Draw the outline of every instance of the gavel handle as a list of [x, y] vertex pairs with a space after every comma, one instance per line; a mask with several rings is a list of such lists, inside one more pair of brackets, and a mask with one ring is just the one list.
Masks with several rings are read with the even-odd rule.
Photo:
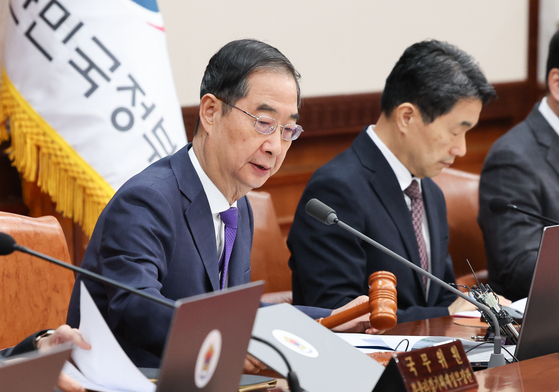
[[323, 318], [319, 319], [318, 322], [327, 328], [331, 329], [366, 314], [370, 312], [370, 308], [368, 300], [366, 302], [330, 316]]

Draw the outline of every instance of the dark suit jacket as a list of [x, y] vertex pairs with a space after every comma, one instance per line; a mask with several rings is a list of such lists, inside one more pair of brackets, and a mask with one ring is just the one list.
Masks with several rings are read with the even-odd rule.
[[546, 224], [537, 219], [512, 211], [502, 214], [492, 213], [489, 209], [489, 201], [495, 197], [501, 197], [523, 209], [554, 219], [559, 220], [559, 137], [539, 111], [538, 103], [525, 120], [513, 128], [494, 143], [485, 160], [481, 175], [479, 192], [480, 204], [478, 222], [483, 232], [488, 262], [489, 284], [498, 293], [512, 300], [516, 300], [528, 296], [543, 228]]
[[[334, 308], [344, 304], [360, 294], [368, 295], [368, 277], [377, 270], [385, 270], [395, 273], [397, 280], [398, 322], [449, 315], [447, 308], [457, 297], [434, 283], [430, 284], [429, 296], [426, 302], [419, 274], [335, 225], [327, 226], [307, 215], [303, 209], [310, 198], [317, 198], [336, 210], [339, 219], [416, 264], [420, 267], [420, 258], [410, 213], [395, 174], [385, 158], [366, 132], [367, 126], [357, 137], [350, 148], [316, 171], [307, 185], [297, 209], [288, 239], [288, 245], [292, 254], [289, 264], [292, 271], [293, 295], [294, 303]], [[454, 282], [453, 266], [447, 250], [449, 237], [445, 202], [442, 192], [431, 179], [423, 179], [422, 184], [424, 201], [430, 232], [432, 273], [446, 282]]]
[[[188, 156], [188, 145], [176, 153], [153, 164], [123, 185], [108, 204], [100, 216], [82, 262], [82, 267], [145, 291], [159, 297], [175, 300], [219, 289], [218, 259], [214, 228], [210, 207], [201, 183]], [[137, 296], [98, 283], [87, 279], [83, 279], [95, 302], [121, 345], [136, 365], [144, 367], [158, 367], [172, 315], [172, 310]], [[228, 285], [233, 286], [250, 282], [250, 252], [252, 244], [253, 224], [252, 212], [246, 196], [238, 200], [238, 227], [229, 268]], [[78, 276], [71, 299], [67, 322], [73, 327], [78, 327], [80, 318], [79, 309], [80, 276]]]
[[36, 350], [35, 343], [35, 339], [47, 330], [42, 330], [28, 337], [16, 345], [16, 346], [0, 350], [0, 357], [8, 357], [17, 355]]
[[[81, 267], [100, 274], [162, 298], [176, 300], [221, 289], [219, 283], [218, 259], [214, 225], [207, 197], [188, 155], [189, 145], [176, 153], [155, 163], [123, 185], [108, 204], [100, 216], [82, 262]], [[136, 365], [142, 367], [158, 367], [170, 325], [173, 310], [121, 290], [117, 290], [87, 279], [83, 279], [96, 304], [122, 347]], [[236, 201], [239, 212], [237, 234], [232, 252], [228, 275], [228, 287], [250, 282], [250, 255], [253, 231], [253, 217], [248, 199], [244, 197]], [[67, 322], [73, 327], [78, 327], [80, 318], [79, 299], [81, 278], [78, 274], [70, 304]], [[300, 307], [309, 317], [317, 318], [329, 316], [331, 311], [327, 309]]]

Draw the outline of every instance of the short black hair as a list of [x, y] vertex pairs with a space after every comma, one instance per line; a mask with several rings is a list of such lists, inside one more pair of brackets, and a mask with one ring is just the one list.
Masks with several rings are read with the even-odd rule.
[[547, 61], [546, 72], [546, 85], [548, 85], [548, 78], [550, 71], [554, 68], [559, 68], [559, 30], [553, 36], [550, 41]]
[[[300, 88], [299, 83], [300, 75], [289, 60], [276, 48], [263, 42], [252, 39], [244, 39], [230, 42], [220, 49], [210, 60], [206, 68], [202, 81], [200, 91], [200, 98], [209, 93], [230, 104], [234, 104], [248, 94], [248, 79], [253, 72], [264, 69], [270, 69], [292, 75], [296, 83], [297, 91], [297, 105], [300, 106]], [[223, 105], [223, 114], [232, 109], [227, 105]]]
[[448, 43], [435, 40], [429, 40], [417, 43], [407, 48], [394, 67], [387, 79], [381, 100], [381, 110], [386, 116], [390, 116], [393, 110], [401, 104], [407, 102], [414, 104], [419, 108], [424, 123], [429, 124], [440, 116], [450, 112], [456, 103], [461, 99], [473, 98], [481, 100], [484, 106], [497, 97], [493, 86], [489, 83], [479, 67], [472, 57], [455, 46]]

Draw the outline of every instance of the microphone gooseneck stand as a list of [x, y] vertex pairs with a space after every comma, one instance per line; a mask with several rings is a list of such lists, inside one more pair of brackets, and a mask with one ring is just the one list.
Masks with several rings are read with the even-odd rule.
[[[5, 233], [0, 232], [0, 256], [11, 254], [15, 250], [34, 256], [81, 274], [91, 279], [104, 284], [130, 292], [141, 297], [175, 310], [174, 301], [166, 300], [157, 297], [148, 293], [143, 292], [132, 287], [114, 280], [84, 269], [61, 261], [17, 244], [11, 236]], [[273, 348], [281, 357], [286, 364], [288, 369], [287, 382], [292, 392], [302, 392], [296, 373], [292, 369], [286, 357], [275, 347], [270, 343], [256, 336], [251, 336], [252, 339], [259, 341]]]
[[501, 351], [501, 338], [499, 322], [494, 313], [486, 306], [474, 300], [442, 280], [419, 267], [391, 250], [387, 248], [338, 219], [335, 210], [323, 203], [317, 199], [313, 198], [307, 202], [305, 210], [309, 215], [327, 225], [335, 224], [397, 260], [424, 276], [469, 302], [473, 304], [491, 318], [495, 330], [494, 343], [494, 352], [491, 356], [488, 366], [490, 368], [500, 366], [506, 364], [505, 358]]
[[512, 210], [541, 220], [553, 225], [559, 225], [559, 221], [525, 210], [509, 202], [501, 197], [496, 197], [491, 199], [489, 203], [489, 208], [493, 213], [500, 214], [505, 214], [508, 210]]

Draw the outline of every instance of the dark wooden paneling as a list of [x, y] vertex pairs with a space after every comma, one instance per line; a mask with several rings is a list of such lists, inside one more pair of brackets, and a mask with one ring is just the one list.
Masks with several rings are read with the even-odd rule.
[[[363, 126], [374, 123], [380, 114], [380, 93], [371, 93], [333, 97], [305, 98], [300, 110], [301, 118], [300, 122], [305, 129], [303, 135], [293, 143], [280, 170], [260, 189], [269, 192], [272, 196], [283, 234], [287, 236], [297, 204], [308, 180], [314, 171], [344, 150], [348, 148]], [[467, 137], [468, 151], [466, 156], [455, 161], [454, 168], [474, 173], [479, 173], [488, 150], [495, 140], [513, 126], [523, 120], [535, 102], [530, 101], [529, 85], [525, 82], [499, 84], [495, 86], [500, 99], [483, 109], [479, 124], [469, 132]], [[335, 104], [339, 101], [340, 105]]]
[[[309, 178], [316, 169], [350, 146], [353, 140], [363, 126], [374, 123], [380, 115], [380, 93], [304, 98], [300, 109], [301, 119], [305, 132], [292, 146], [280, 171], [260, 189], [271, 193], [283, 236], [287, 236], [298, 201]], [[528, 56], [527, 60], [528, 70], [525, 82], [499, 84], [495, 86], [499, 97], [497, 101], [482, 111], [480, 122], [467, 136], [468, 152], [465, 157], [457, 159], [453, 167], [474, 173], [479, 173], [487, 151], [496, 139], [525, 117], [537, 100], [546, 93], [545, 86], [539, 86], [537, 82], [538, 23], [539, 13], [539, 0], [529, 0]], [[5, 153], [8, 143], [3, 143], [0, 148], [0, 210], [31, 216], [54, 215], [60, 222], [65, 234], [73, 264], [80, 264], [89, 241], [79, 226], [57, 212], [55, 206], [47, 195], [40, 192], [35, 184], [20, 181], [20, 177]], [[192, 140], [198, 114], [198, 107], [183, 107], [182, 112], [188, 139]]]
[[[300, 110], [301, 118], [300, 122], [305, 130], [301, 137], [293, 143], [281, 168], [261, 189], [271, 193], [283, 236], [287, 236], [300, 197], [307, 182], [314, 171], [350, 146], [352, 142], [363, 126], [374, 123], [380, 114], [380, 93], [304, 98]], [[538, 91], [527, 82], [499, 84], [495, 86], [500, 99], [483, 109], [478, 126], [469, 132], [467, 137], [468, 151], [465, 157], [457, 159], [453, 167], [474, 173], [479, 173], [486, 154], [492, 143], [501, 135], [524, 118], [531, 109], [535, 101], [533, 91]], [[68, 240], [71, 257], [79, 264], [83, 256], [88, 240], [79, 227], [57, 212], [49, 197], [39, 191], [35, 184], [23, 182], [23, 195], [17, 171], [10, 164], [9, 160], [5, 154], [0, 154], [0, 174], [3, 186], [0, 192], [0, 210], [9, 211], [33, 216], [54, 215], [59, 219]], [[182, 111], [189, 140], [192, 140], [198, 112], [198, 107], [184, 107]], [[539, 90], [539, 95], [544, 91]]]

